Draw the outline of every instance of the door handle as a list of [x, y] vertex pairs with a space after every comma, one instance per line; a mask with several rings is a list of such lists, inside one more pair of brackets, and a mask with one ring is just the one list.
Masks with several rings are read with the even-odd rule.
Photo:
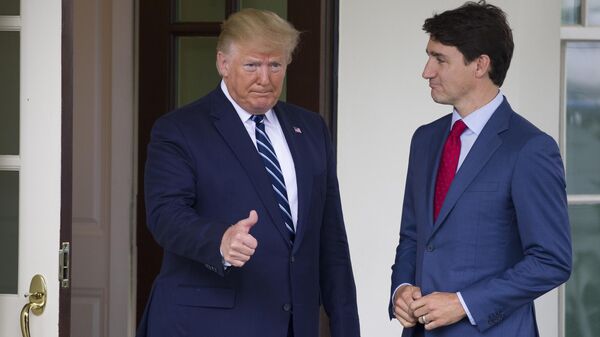
[[28, 298], [29, 302], [25, 305], [21, 311], [20, 318], [20, 324], [22, 335], [24, 337], [30, 337], [29, 320], [29, 312], [31, 311], [37, 316], [41, 315], [44, 311], [46, 303], [47, 293], [46, 281], [42, 275], [36, 274], [31, 280], [29, 292], [24, 296]]

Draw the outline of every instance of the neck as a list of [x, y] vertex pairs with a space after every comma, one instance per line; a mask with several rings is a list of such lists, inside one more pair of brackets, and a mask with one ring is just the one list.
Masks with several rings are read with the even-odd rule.
[[493, 85], [483, 87], [478, 90], [474, 90], [464, 101], [459, 104], [455, 105], [454, 107], [462, 118], [465, 118], [473, 112], [479, 109], [484, 106], [490, 102], [498, 95], [499, 87]]

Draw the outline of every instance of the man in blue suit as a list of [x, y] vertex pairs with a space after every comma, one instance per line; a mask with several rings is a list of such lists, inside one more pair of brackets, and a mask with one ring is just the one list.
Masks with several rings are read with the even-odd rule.
[[446, 337], [500, 336], [523, 337], [538, 336], [533, 300], [565, 282], [571, 271], [571, 246], [563, 166], [556, 142], [514, 111], [499, 89], [503, 82], [513, 54], [512, 34], [503, 10], [481, 1], [467, 3], [456, 9], [444, 12], [426, 20], [423, 28], [430, 36], [426, 49], [428, 59], [422, 75], [429, 83], [433, 100], [438, 103], [452, 105], [454, 109], [452, 113], [419, 128], [412, 137], [401, 224], [400, 238], [392, 271], [392, 283], [389, 316], [398, 319], [404, 328], [403, 337], [427, 336]]
[[289, 104], [278, 102], [287, 67], [298, 41], [299, 32], [273, 12], [247, 9], [232, 15], [223, 23], [217, 47], [217, 65], [222, 81], [218, 88], [199, 100], [163, 116], [154, 124], [145, 173], [146, 201], [150, 232], [164, 249], [163, 268], [155, 281], [137, 336], [158, 337], [194, 336], [199, 337], [316, 337], [319, 333], [319, 314], [321, 302], [329, 317], [331, 334], [335, 337], [360, 336], [354, 281], [339, 195], [334, 151], [326, 125], [317, 114]]

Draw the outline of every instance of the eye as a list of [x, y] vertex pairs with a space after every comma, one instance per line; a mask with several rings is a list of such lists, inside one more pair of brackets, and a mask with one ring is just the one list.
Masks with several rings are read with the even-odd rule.
[[257, 62], [256, 64], [255, 62], [253, 63], [245, 63], [243, 66], [244, 70], [252, 72], [257, 70], [258, 66], [259, 66]]
[[271, 71], [276, 72], [280, 71], [283, 67], [281, 63], [277, 62], [271, 62], [270, 65]]

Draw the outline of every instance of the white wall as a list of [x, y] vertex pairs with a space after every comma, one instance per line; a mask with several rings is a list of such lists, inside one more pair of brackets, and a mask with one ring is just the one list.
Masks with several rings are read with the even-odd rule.
[[[424, 19], [437, 12], [457, 7], [465, 1], [453, 0], [427, 0], [410, 2], [391, 0], [368, 1], [356, 0], [340, 0], [340, 31], [338, 137], [338, 169], [344, 210], [357, 286], [363, 336], [399, 336], [401, 328], [398, 322], [388, 320], [387, 311], [391, 269], [398, 237], [410, 138], [417, 127], [450, 112], [452, 108], [432, 103], [426, 81], [420, 77], [426, 59], [425, 48], [428, 37], [421, 29]], [[502, 90], [507, 96], [513, 108], [546, 132], [558, 139], [559, 131], [560, 55], [560, 0], [535, 0], [493, 0], [489, 2], [504, 8], [512, 27], [516, 46], [512, 64]], [[558, 336], [558, 292], [554, 291], [537, 302], [538, 322], [542, 337]]]

